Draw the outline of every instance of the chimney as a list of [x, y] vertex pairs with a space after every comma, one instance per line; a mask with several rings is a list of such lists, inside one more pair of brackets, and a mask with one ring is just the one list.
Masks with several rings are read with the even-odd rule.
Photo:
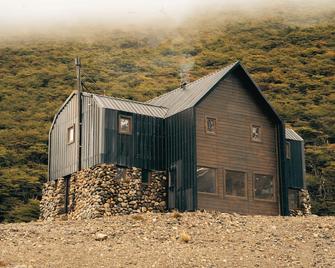
[[185, 81], [181, 81], [181, 83], [180, 87], [185, 90], [186, 88], [187, 82]]

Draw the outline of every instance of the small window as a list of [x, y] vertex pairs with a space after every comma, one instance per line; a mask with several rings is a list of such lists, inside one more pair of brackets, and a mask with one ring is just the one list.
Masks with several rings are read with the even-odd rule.
[[70, 144], [74, 143], [75, 139], [75, 129], [74, 125], [70, 127], [69, 127], [67, 131], [67, 136], [68, 144]]
[[285, 145], [286, 149], [285, 147], [286, 151], [285, 149], [286, 156], [286, 159], [291, 159], [291, 144], [288, 142], [286, 142], [286, 147]]
[[246, 189], [246, 173], [244, 172], [227, 170], [225, 174], [225, 191], [226, 195], [233, 196], [241, 197], [245, 197], [247, 196]]
[[274, 200], [274, 189], [273, 176], [267, 175], [256, 174], [254, 178], [254, 187], [255, 187], [254, 191], [254, 195], [255, 199], [268, 200]]
[[290, 188], [288, 190], [288, 203], [290, 211], [291, 209], [294, 210], [299, 209], [299, 190], [294, 189]]
[[206, 117], [206, 122], [205, 120], [206, 124], [206, 133], [212, 134], [216, 134], [216, 129], [217, 125], [216, 118], [212, 117]]
[[197, 178], [198, 188], [198, 192], [215, 194], [217, 192], [216, 179], [216, 170], [212, 168], [202, 167], [198, 167], [197, 170]]
[[260, 126], [252, 125], [251, 130], [251, 140], [257, 142], [261, 142], [261, 128]]
[[132, 123], [131, 116], [127, 116], [121, 115], [119, 117], [119, 133], [124, 134], [131, 134], [132, 130]]
[[141, 177], [143, 185], [144, 184], [150, 184], [151, 180], [151, 172], [149, 170], [143, 169], [142, 172]]

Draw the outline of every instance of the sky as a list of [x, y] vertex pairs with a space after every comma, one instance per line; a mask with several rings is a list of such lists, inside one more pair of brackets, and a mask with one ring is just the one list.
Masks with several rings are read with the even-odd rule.
[[19, 29], [33, 29], [47, 27], [53, 25], [77, 25], [83, 23], [113, 23], [117, 24], [124, 23], [137, 23], [150, 22], [154, 20], [161, 19], [177, 23], [183, 20], [186, 16], [195, 11], [213, 7], [228, 8], [232, 6], [241, 10], [249, 10], [275, 2], [280, 3], [284, 1], [294, 4], [297, 3], [313, 3], [330, 2], [335, 0], [234, 0], [0, 0], [0, 27], [2, 30], [16, 27]]

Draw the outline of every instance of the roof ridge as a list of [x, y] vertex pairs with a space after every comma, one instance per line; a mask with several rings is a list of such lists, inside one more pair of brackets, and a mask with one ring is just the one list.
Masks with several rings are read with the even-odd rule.
[[[235, 62], [217, 70], [199, 78], [191, 82], [186, 84], [186, 88], [189, 85], [195, 84], [197, 82], [209, 77], [210, 76], [214, 75], [222, 71], [230, 68], [236, 64], [240, 62], [238, 61]], [[169, 95], [177, 91], [177, 90], [181, 90], [181, 87], [177, 87], [179, 88], [176, 88], [163, 94], [157, 96], [152, 99], [151, 99], [146, 102], [150, 102], [157, 99], [161, 98], [161, 97]]]
[[94, 93], [83, 92], [83, 93], [93, 95], [100, 97], [102, 97], [112, 99], [123, 101], [134, 103], [150, 106], [158, 108], [168, 109], [168, 108], [163, 106], [151, 104], [150, 103], [142, 102], [134, 100], [127, 99], [123, 98], [121, 98], [110, 96], [102, 95]]

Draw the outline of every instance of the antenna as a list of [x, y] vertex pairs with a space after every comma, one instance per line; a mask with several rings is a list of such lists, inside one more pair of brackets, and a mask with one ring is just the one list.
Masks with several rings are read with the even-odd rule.
[[81, 131], [82, 120], [81, 116], [82, 112], [82, 91], [81, 72], [81, 65], [80, 58], [76, 56], [75, 61], [76, 70], [77, 84], [77, 122], [76, 133], [77, 133], [76, 137], [77, 143], [77, 171], [81, 170]]

